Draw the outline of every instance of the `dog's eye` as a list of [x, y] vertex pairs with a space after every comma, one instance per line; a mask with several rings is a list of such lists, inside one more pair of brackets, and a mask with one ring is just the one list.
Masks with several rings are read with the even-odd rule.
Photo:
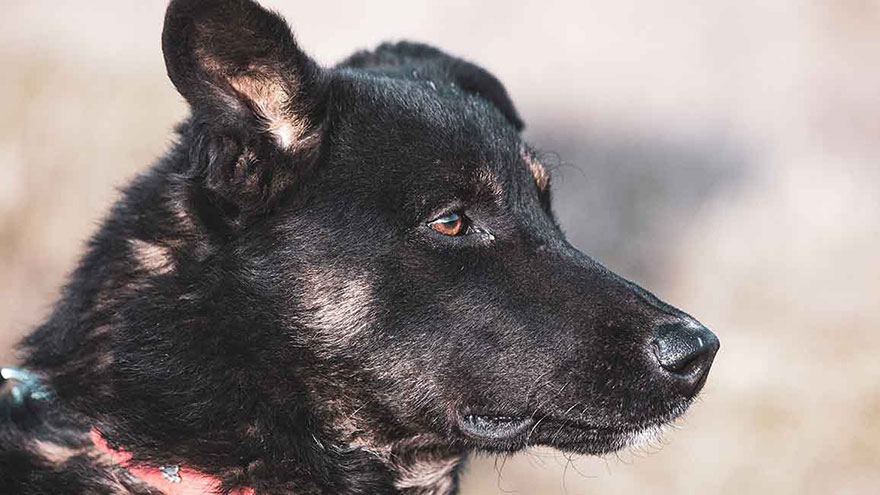
[[464, 222], [461, 216], [456, 213], [451, 213], [430, 222], [428, 225], [436, 231], [442, 234], [450, 236], [457, 236], [462, 234]]

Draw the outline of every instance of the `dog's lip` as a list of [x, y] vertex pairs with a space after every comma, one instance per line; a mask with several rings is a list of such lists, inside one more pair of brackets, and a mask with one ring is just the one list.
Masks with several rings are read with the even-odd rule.
[[532, 417], [524, 417], [509, 415], [485, 414], [469, 414], [462, 417], [460, 423], [460, 427], [463, 433], [471, 437], [489, 440], [504, 440], [518, 437], [524, 433], [536, 423]]
[[459, 416], [457, 423], [460, 431], [467, 437], [480, 441], [480, 445], [497, 448], [523, 447], [529, 445], [544, 445], [567, 451], [589, 454], [601, 454], [616, 451], [629, 445], [635, 440], [658, 436], [687, 409], [688, 403], [671, 407], [667, 413], [637, 421], [614, 424], [591, 424], [579, 418], [567, 418], [549, 413], [544, 414], [537, 410], [529, 415], [490, 413], [472, 413]]
[[598, 426], [575, 421], [545, 416], [524, 416], [481, 414], [471, 414], [460, 417], [459, 428], [465, 436], [481, 442], [480, 445], [489, 448], [519, 448], [531, 445], [545, 445], [562, 450], [590, 455], [607, 453], [619, 450], [631, 444], [633, 440], [641, 436], [651, 437], [661, 434], [666, 421], [653, 421], [638, 425]]
[[614, 437], [633, 434], [652, 428], [663, 425], [668, 424], [668, 421], [653, 421], [640, 424], [613, 426], [599, 426], [580, 422], [576, 420], [570, 420], [548, 417], [537, 425], [536, 430], [543, 425], [547, 427], [547, 429], [556, 431], [567, 430], [577, 431], [597, 437]]

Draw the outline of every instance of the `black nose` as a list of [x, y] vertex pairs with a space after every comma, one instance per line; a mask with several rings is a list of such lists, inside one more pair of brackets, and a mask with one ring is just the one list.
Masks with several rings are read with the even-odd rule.
[[662, 325], [655, 331], [655, 352], [661, 367], [666, 370], [675, 382], [677, 388], [688, 398], [692, 397], [697, 394], [703, 385], [716, 353], [720, 346], [718, 338], [706, 328], [697, 323], [674, 323]]

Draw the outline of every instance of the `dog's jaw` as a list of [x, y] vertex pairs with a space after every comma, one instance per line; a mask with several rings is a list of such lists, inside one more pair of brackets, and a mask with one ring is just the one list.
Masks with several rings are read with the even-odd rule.
[[453, 493], [457, 485], [456, 473], [463, 460], [462, 456], [427, 458], [410, 463], [395, 466], [396, 478], [394, 487], [405, 493], [417, 493], [427, 495], [447, 495]]
[[416, 493], [426, 495], [448, 495], [457, 493], [458, 474], [467, 457], [463, 451], [450, 447], [448, 443], [438, 436], [433, 434], [415, 435], [407, 439], [394, 441], [385, 441], [358, 428], [354, 423], [354, 413], [336, 421], [334, 427], [337, 437], [335, 441], [342, 445], [342, 449], [351, 452], [363, 452], [368, 454], [392, 474], [394, 481], [394, 488], [402, 493]]

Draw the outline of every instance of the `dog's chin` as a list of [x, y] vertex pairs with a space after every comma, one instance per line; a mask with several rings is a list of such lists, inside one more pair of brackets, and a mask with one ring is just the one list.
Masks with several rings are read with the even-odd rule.
[[591, 455], [601, 455], [628, 448], [637, 448], [651, 444], [659, 440], [675, 418], [679, 416], [686, 408], [677, 409], [664, 417], [646, 421], [638, 424], [614, 426], [595, 426], [572, 420], [557, 419], [549, 416], [481, 415], [466, 415], [461, 418], [459, 428], [470, 444], [478, 449], [493, 452], [511, 452], [531, 446], [547, 446], [568, 452]]
[[653, 444], [661, 439], [664, 433], [669, 427], [669, 423], [656, 423], [637, 427], [607, 428], [592, 428], [579, 425], [569, 426], [559, 426], [550, 439], [544, 440], [539, 439], [533, 440], [534, 444], [549, 446], [567, 452], [590, 455], [599, 455], [606, 454], [629, 448], [638, 448]]

